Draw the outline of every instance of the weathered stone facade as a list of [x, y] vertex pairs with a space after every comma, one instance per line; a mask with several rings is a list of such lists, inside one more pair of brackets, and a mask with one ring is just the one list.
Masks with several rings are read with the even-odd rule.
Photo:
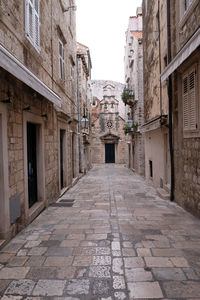
[[[89, 48], [77, 42], [77, 72], [78, 82], [77, 101], [79, 121], [79, 172], [86, 173], [91, 167], [91, 160], [90, 137], [90, 128], [89, 124], [91, 104], [92, 100], [91, 81], [91, 71], [92, 65], [91, 61]], [[84, 125], [84, 118], [86, 118], [88, 123]], [[82, 119], [83, 124], [80, 123]], [[86, 128], [82, 128], [85, 126]]]
[[162, 75], [163, 81], [171, 76], [172, 84], [172, 98], [173, 128], [174, 182], [174, 199], [182, 206], [194, 214], [200, 216], [200, 123], [199, 119], [200, 97], [200, 87], [199, 83], [200, 77], [200, 31], [199, 27], [200, 21], [200, 2], [196, 0], [192, 1], [171, 1], [169, 11], [171, 26], [171, 34], [170, 47], [172, 58], [170, 66], [167, 66]]
[[[78, 140], [77, 127], [78, 121], [77, 116], [76, 79], [76, 46], [75, 13], [72, 9], [67, 8], [71, 1], [20, 1], [9, 1], [1, 0], [0, 5], [0, 79], [0, 153], [0, 188], [2, 192], [0, 198], [0, 236], [7, 239], [13, 235], [36, 217], [48, 204], [52, 202], [65, 190], [72, 184], [72, 179], [79, 176], [78, 161]], [[34, 16], [34, 23], [30, 22], [31, 15], [30, 10]], [[35, 21], [38, 15], [40, 24]], [[35, 198], [30, 201], [33, 193]]]
[[104, 95], [104, 87], [109, 84], [115, 87], [115, 99], [119, 101], [118, 108], [119, 114], [124, 120], [126, 116], [125, 107], [125, 106], [122, 100], [121, 102], [121, 96], [124, 86], [124, 84], [110, 80], [92, 80], [91, 84], [92, 88], [93, 97], [97, 97], [98, 99], [102, 100]]
[[129, 105], [126, 106], [126, 121], [128, 121], [131, 126], [136, 125], [136, 131], [131, 131], [126, 135], [129, 135], [127, 145], [127, 166], [141, 175], [144, 175], [144, 139], [140, 131], [141, 127], [144, 122], [144, 112], [143, 89], [143, 57], [142, 34], [142, 9], [138, 7], [137, 12], [137, 16], [133, 16], [129, 18], [129, 23], [126, 35], [125, 58], [125, 78], [126, 88], [133, 90], [133, 98]]
[[[124, 124], [124, 120], [121, 116], [119, 110], [119, 104], [121, 100], [121, 94], [123, 90], [123, 85], [112, 81], [92, 81], [93, 103], [92, 101], [91, 116], [92, 123], [91, 126], [91, 147], [92, 163], [100, 164], [107, 163], [112, 163], [125, 164], [125, 144], [126, 144], [124, 131], [123, 130]], [[103, 94], [103, 99], [97, 99]], [[116, 94], [115, 88], [118, 92]], [[121, 87], [121, 93], [120, 90], [120, 85]], [[122, 103], [121, 107], [124, 105]], [[124, 112], [121, 110], [122, 114]]]
[[[143, 2], [142, 10], [143, 14], [143, 28], [144, 80], [144, 125], [142, 130], [144, 135], [145, 147], [145, 177], [149, 180], [157, 187], [162, 195], [162, 188], [168, 192], [170, 187], [171, 179], [171, 171], [169, 145], [168, 114], [168, 101], [167, 82], [161, 83], [160, 76], [166, 65], [168, 60], [167, 45], [167, 20], [166, 1], [161, 1], [149, 0]], [[166, 192], [163, 189], [163, 193], [165, 194]]]

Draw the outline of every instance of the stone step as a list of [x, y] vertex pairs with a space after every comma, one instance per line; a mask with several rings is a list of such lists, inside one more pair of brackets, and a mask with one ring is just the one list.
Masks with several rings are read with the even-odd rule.
[[166, 189], [161, 188], [157, 188], [157, 190], [156, 190], [158, 195], [163, 199], [166, 200], [170, 200], [170, 193], [165, 190]]

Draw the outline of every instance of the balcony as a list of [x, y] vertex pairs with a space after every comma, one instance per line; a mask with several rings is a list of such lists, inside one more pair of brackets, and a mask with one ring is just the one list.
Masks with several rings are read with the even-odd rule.
[[122, 101], [126, 104], [125, 105], [133, 106], [132, 105], [134, 104], [135, 100], [135, 95], [133, 90], [128, 88], [124, 88], [123, 92], [121, 96]]
[[128, 120], [124, 127], [123, 128], [125, 134], [132, 133], [130, 132], [134, 133], [132, 132], [137, 132], [138, 128], [138, 124], [136, 122], [135, 124], [133, 120]]

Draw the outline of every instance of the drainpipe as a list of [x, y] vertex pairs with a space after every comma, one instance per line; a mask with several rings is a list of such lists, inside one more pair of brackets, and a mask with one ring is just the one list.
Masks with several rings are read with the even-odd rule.
[[[169, 108], [169, 145], [170, 149], [171, 169], [171, 183], [170, 200], [173, 201], [174, 201], [174, 161], [173, 142], [173, 125], [172, 106], [172, 75], [170, 75], [168, 79], [168, 88]], [[167, 0], [167, 32], [168, 52], [168, 65], [171, 61], [171, 29], [170, 10], [170, 0]]]
[[53, 66], [53, 13], [52, 0], [51, 1], [51, 71], [52, 75], [51, 73], [52, 79], [52, 90], [54, 90], [53, 83], [53, 71], [54, 73]]
[[[161, 47], [160, 32], [160, 0], [158, 0], [158, 30], [159, 46], [159, 69], [160, 75], [162, 71], [161, 68]], [[160, 110], [161, 122], [162, 120], [162, 92], [161, 77], [160, 78]]]
[[77, 76], [77, 100], [78, 116], [78, 141], [79, 157], [79, 172], [80, 174], [82, 170], [81, 169], [82, 162], [81, 159], [82, 161], [81, 152], [81, 143], [80, 126], [80, 101], [79, 84], [79, 62], [80, 56], [78, 55], [77, 54], [76, 59]]

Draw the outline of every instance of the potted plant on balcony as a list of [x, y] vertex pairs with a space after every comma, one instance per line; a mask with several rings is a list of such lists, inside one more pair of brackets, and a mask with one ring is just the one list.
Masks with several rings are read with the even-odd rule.
[[125, 134], [129, 133], [130, 131], [131, 133], [131, 127], [127, 124], [125, 124], [123, 128]]
[[138, 124], [133, 122], [131, 129], [132, 132], [136, 132], [138, 128]]
[[126, 104], [131, 105], [133, 103], [134, 97], [134, 92], [133, 90], [128, 88], [124, 88], [123, 92], [121, 96], [122, 99], [125, 104], [126, 106]]

